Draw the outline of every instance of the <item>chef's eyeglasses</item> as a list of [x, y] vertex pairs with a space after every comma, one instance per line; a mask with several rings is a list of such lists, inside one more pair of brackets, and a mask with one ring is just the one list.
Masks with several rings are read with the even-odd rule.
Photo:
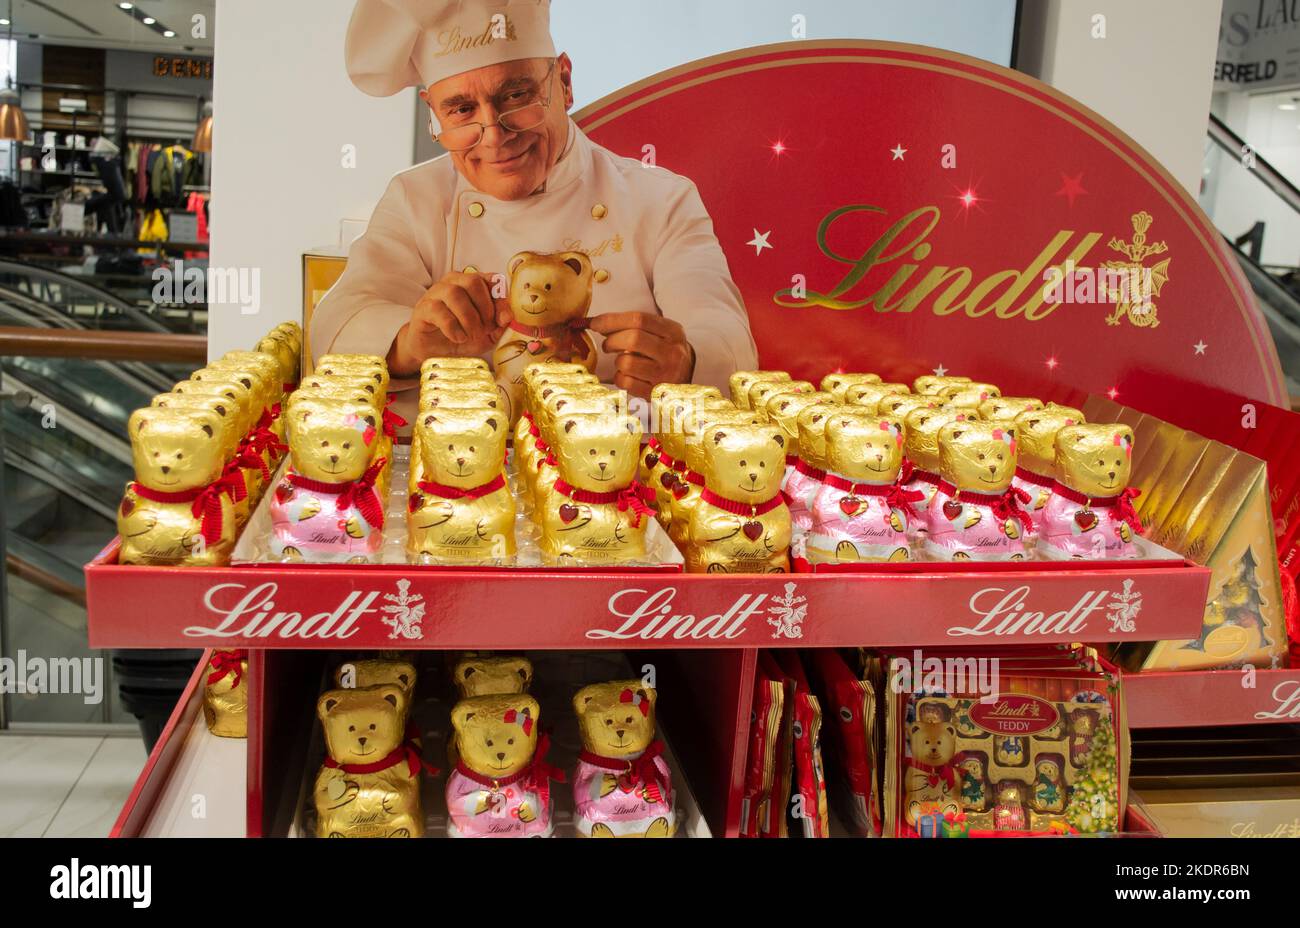
[[499, 125], [508, 132], [522, 132], [535, 128], [544, 121], [550, 103], [552, 89], [551, 80], [556, 65], [553, 58], [539, 86], [546, 88], [539, 99], [517, 108], [499, 113], [496, 122], [486, 125], [481, 122], [473, 122], [451, 127], [440, 133], [433, 133], [433, 117], [430, 113], [430, 130], [432, 138], [448, 151], [457, 152], [471, 149], [480, 143], [489, 125]]

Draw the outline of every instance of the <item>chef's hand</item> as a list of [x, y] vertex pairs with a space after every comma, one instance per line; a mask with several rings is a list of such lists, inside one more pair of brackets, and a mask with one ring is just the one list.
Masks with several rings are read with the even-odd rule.
[[680, 323], [654, 313], [636, 312], [616, 312], [593, 316], [590, 321], [590, 330], [605, 336], [603, 351], [616, 354], [614, 384], [634, 395], [648, 398], [652, 387], [660, 383], [690, 383], [695, 361], [695, 354]]
[[469, 357], [480, 356], [491, 350], [513, 317], [505, 298], [494, 299], [491, 292], [492, 274], [450, 272], [432, 285], [413, 308], [410, 321], [399, 330], [388, 353], [387, 362], [392, 377], [412, 377], [418, 375], [421, 364], [426, 358], [444, 356]]

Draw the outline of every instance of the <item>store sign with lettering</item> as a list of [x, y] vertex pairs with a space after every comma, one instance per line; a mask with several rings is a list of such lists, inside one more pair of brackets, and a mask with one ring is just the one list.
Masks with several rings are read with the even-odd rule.
[[153, 76], [161, 78], [182, 78], [211, 80], [213, 76], [213, 61], [209, 58], [161, 56], [154, 56], [153, 63]]

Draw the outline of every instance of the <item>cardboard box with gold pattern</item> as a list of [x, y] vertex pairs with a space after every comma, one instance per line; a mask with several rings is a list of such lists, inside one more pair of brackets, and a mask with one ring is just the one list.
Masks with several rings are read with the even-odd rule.
[[[1250, 664], [1259, 667], [1276, 666], [1286, 653], [1287, 639], [1271, 506], [1265, 463], [1249, 454], [1178, 428], [1148, 415], [1135, 428], [1135, 446], [1154, 445], [1170, 448], [1157, 476], [1149, 466], [1151, 451], [1135, 469], [1135, 481], [1144, 492], [1138, 503], [1147, 537], [1212, 570], [1207, 603], [1200, 635], [1196, 638], [1121, 646], [1115, 658], [1129, 670], [1205, 669]], [[1112, 416], [1118, 407], [1109, 401], [1092, 396], [1082, 409], [1089, 418]]]

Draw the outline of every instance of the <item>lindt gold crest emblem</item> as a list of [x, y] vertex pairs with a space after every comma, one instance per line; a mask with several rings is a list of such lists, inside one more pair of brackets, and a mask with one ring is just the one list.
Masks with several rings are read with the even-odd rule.
[[1171, 259], [1167, 258], [1153, 265], [1143, 263], [1148, 257], [1165, 253], [1168, 249], [1165, 240], [1147, 243], [1146, 234], [1154, 218], [1144, 210], [1130, 216], [1134, 235], [1129, 243], [1113, 237], [1108, 243], [1109, 248], [1126, 256], [1127, 260], [1102, 261], [1102, 267], [1107, 273], [1103, 275], [1101, 285], [1110, 300], [1115, 303], [1115, 310], [1105, 319], [1108, 325], [1118, 325], [1125, 316], [1134, 326], [1154, 328], [1158, 325], [1157, 308], [1151, 297], [1159, 295], [1163, 286], [1169, 279], [1168, 269]]

